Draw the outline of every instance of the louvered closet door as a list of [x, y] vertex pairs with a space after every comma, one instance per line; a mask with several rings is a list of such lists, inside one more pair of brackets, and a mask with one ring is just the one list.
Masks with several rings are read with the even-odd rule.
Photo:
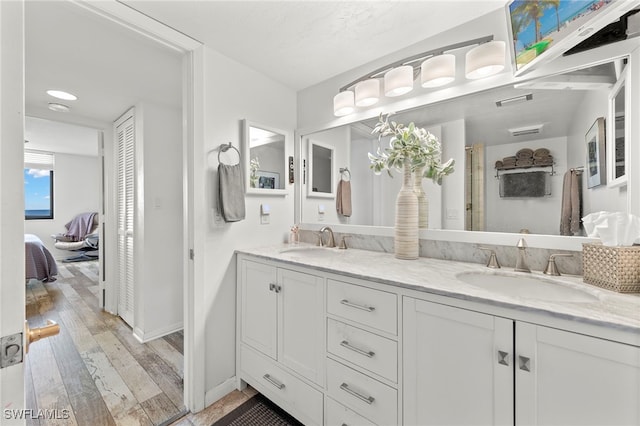
[[130, 115], [123, 121], [119, 121], [116, 126], [116, 132], [118, 144], [118, 212], [117, 216], [118, 228], [118, 260], [119, 290], [118, 315], [133, 328], [134, 296], [134, 166], [134, 117]]

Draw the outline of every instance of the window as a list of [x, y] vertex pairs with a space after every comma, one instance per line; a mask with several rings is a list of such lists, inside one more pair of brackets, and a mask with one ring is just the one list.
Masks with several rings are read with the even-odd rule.
[[53, 219], [54, 214], [53, 173], [54, 154], [50, 153], [35, 151], [25, 151], [24, 177], [25, 195], [25, 219]]

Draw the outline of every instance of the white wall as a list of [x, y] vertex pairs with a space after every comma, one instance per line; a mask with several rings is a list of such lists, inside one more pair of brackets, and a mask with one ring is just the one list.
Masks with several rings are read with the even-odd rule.
[[[441, 188], [442, 206], [441, 212], [442, 216], [442, 229], [455, 230], [465, 230], [465, 200], [464, 196], [465, 178], [465, 147], [466, 143], [465, 120], [461, 119], [441, 124], [442, 132], [441, 142], [442, 146], [442, 162], [446, 161], [450, 158], [453, 158], [455, 162], [453, 173], [444, 177]], [[431, 225], [429, 229], [438, 229]]]
[[[100, 165], [98, 157], [90, 156], [83, 156], [61, 153], [54, 153], [54, 220], [25, 220], [25, 233], [35, 234], [39, 237], [57, 260], [60, 260], [78, 254], [67, 250], [59, 250], [54, 247], [54, 241], [51, 235], [66, 232], [65, 224], [78, 214], [88, 212], [99, 212], [100, 184]], [[86, 142], [98, 144], [96, 131], [96, 140]]]
[[138, 167], [136, 184], [140, 187], [135, 191], [143, 197], [136, 197], [135, 262], [136, 273], [135, 290], [134, 333], [141, 341], [147, 341], [181, 329], [183, 325], [183, 297], [182, 264], [185, 253], [182, 246], [183, 230], [182, 171], [182, 111], [147, 102], [136, 105], [136, 154]]
[[[587, 93], [581, 105], [576, 110], [571, 122], [570, 135], [568, 139], [568, 163], [570, 167], [586, 166], [586, 147], [585, 136], [598, 117], [605, 117], [605, 127], [608, 123], [606, 121], [607, 113], [608, 91], [595, 91]], [[627, 208], [627, 187], [609, 188], [605, 184], [588, 189], [586, 173], [582, 178], [583, 210], [584, 214], [600, 211], [620, 211], [625, 212]]]
[[[563, 175], [567, 170], [567, 138], [550, 138], [486, 147], [485, 156], [485, 208], [486, 232], [509, 232], [518, 233], [522, 229], [527, 229], [533, 234], [559, 235]], [[501, 198], [499, 194], [499, 180], [495, 178], [495, 162], [507, 156], [514, 156], [521, 148], [529, 148], [533, 150], [546, 147], [554, 158], [555, 164], [554, 168], [556, 175], [547, 177], [551, 182], [551, 195], [542, 197]], [[536, 168], [535, 171], [551, 171], [551, 168]], [[527, 172], [535, 169], [513, 170], [519, 172]]]
[[[194, 254], [206, 260], [204, 272], [204, 294], [194, 302], [204, 305], [206, 327], [204, 336], [205, 354], [205, 389], [208, 393], [204, 401], [208, 405], [221, 396], [219, 392], [232, 389], [235, 373], [235, 317], [236, 271], [234, 250], [243, 247], [266, 245], [285, 241], [294, 220], [294, 200], [293, 187], [286, 179], [285, 189], [290, 190], [287, 196], [246, 195], [246, 220], [233, 223], [224, 223], [216, 220], [217, 199], [216, 192], [217, 149], [219, 145], [231, 141], [234, 146], [241, 147], [241, 120], [244, 119], [292, 132], [296, 126], [296, 96], [293, 91], [253, 70], [205, 47], [204, 139], [205, 143], [201, 158], [203, 163], [197, 166], [196, 170], [204, 167], [206, 174], [200, 177], [205, 180], [204, 193], [195, 195], [206, 200], [206, 211], [198, 212], [206, 227], [195, 229], [204, 239], [205, 252]], [[261, 202], [271, 205], [270, 223], [261, 226], [259, 212]], [[293, 155], [293, 140], [287, 142], [285, 156]]]

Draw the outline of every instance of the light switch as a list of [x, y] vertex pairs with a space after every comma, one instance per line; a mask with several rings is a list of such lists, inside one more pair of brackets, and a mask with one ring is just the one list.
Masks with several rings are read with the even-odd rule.
[[324, 221], [325, 211], [325, 205], [323, 204], [319, 204], [318, 207], [318, 216], [317, 220], [320, 221]]
[[260, 209], [260, 223], [263, 224], [269, 224], [270, 222], [270, 205], [268, 204], [261, 204]]

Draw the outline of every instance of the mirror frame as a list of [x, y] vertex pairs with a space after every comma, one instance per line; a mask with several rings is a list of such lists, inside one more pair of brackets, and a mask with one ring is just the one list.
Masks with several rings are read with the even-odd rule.
[[[631, 64], [628, 63], [620, 75], [616, 83], [611, 90], [608, 101], [608, 122], [606, 126], [606, 146], [607, 168], [607, 187], [612, 188], [626, 185], [628, 180], [629, 166], [628, 160], [630, 155], [629, 148], [630, 137], [629, 126], [630, 94], [630, 86], [628, 77]], [[615, 156], [616, 152], [616, 128], [615, 124], [616, 120], [616, 98], [620, 93], [624, 93], [624, 113], [625, 117], [624, 126], [624, 175], [616, 177], [616, 160]]]
[[[243, 123], [242, 160], [244, 168], [245, 190], [246, 194], [274, 196], [283, 196], [288, 195], [290, 190], [287, 187], [287, 182], [289, 182], [287, 154], [287, 144], [291, 139], [291, 132], [273, 127], [260, 124], [243, 118], [242, 123]], [[284, 167], [280, 172], [284, 183], [284, 189], [276, 189], [254, 188], [250, 186], [250, 130], [251, 126], [257, 128], [284, 135], [283, 161]]]
[[[307, 153], [307, 177], [305, 183], [307, 187], [307, 197], [314, 198], [329, 198], [327, 199], [335, 198], [336, 194], [336, 190], [335, 186], [336, 180], [335, 176], [337, 172], [335, 160], [335, 147], [325, 143], [308, 138]], [[312, 191], [313, 185], [313, 147], [314, 145], [331, 151], [331, 157], [330, 192], [316, 192]]]

